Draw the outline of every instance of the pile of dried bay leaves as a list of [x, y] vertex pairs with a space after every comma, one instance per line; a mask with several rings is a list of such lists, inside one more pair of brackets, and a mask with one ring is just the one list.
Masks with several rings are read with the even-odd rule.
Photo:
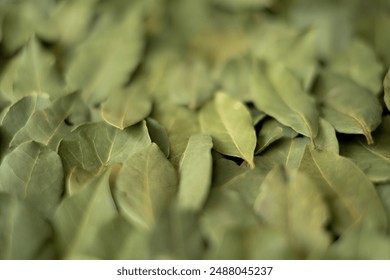
[[138, 0], [0, 0], [0, 259], [390, 259], [390, 74], [385, 75], [390, 66], [390, 2], [386, 0]]

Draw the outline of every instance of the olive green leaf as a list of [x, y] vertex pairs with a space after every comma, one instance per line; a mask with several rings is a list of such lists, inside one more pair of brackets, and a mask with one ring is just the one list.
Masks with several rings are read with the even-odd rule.
[[271, 144], [279, 139], [284, 138], [292, 138], [297, 137], [298, 133], [292, 129], [283, 125], [274, 119], [266, 119], [263, 123], [257, 136], [257, 148], [255, 154], [259, 154]]
[[192, 59], [190, 60], [182, 60], [177, 63], [175, 63], [168, 68], [168, 72], [165, 77], [170, 98], [173, 103], [180, 105], [184, 105], [193, 110], [197, 109], [211, 97], [215, 86], [212, 81], [206, 63], [201, 60], [196, 60]]
[[53, 234], [52, 228], [45, 218], [28, 205], [11, 195], [0, 192], [0, 260], [19, 260], [40, 259], [43, 252], [49, 244]]
[[80, 167], [87, 171], [97, 174], [101, 172], [108, 166], [114, 163], [118, 163], [126, 161], [128, 157], [136, 152], [140, 149], [149, 145], [150, 141], [145, 122], [140, 123], [123, 130], [113, 127], [105, 123], [104, 122], [85, 124], [77, 128], [70, 134], [61, 141], [58, 152], [63, 162], [65, 170], [67, 174], [75, 167]]
[[85, 170], [78, 166], [75, 166], [69, 173], [66, 179], [65, 185], [66, 189], [66, 194], [68, 195], [72, 195], [87, 185], [87, 183], [95, 177], [100, 175], [97, 175], [91, 172]]
[[131, 222], [138, 227], [150, 229], [153, 226], [163, 210], [171, 200], [176, 191], [178, 180], [176, 171], [160, 150], [156, 144], [153, 143], [147, 147], [130, 156], [123, 165], [117, 176], [114, 189], [114, 197], [120, 212]]
[[339, 144], [337, 139], [335, 130], [331, 124], [323, 118], [319, 118], [319, 129], [317, 137], [315, 139], [315, 148], [325, 151], [333, 152], [338, 154], [339, 152]]
[[202, 254], [204, 250], [205, 245], [198, 221], [198, 217], [196, 213], [184, 211], [180, 211], [176, 204], [172, 204], [162, 210], [162, 213], [151, 235], [150, 243], [151, 259], [188, 260], [197, 260], [202, 258]]
[[254, 207], [257, 214], [268, 224], [283, 231], [287, 236], [292, 245], [297, 247], [297, 251], [301, 251], [304, 257], [307, 257], [310, 253], [318, 251], [325, 251], [331, 242], [330, 237], [325, 229], [326, 224], [329, 218], [329, 211], [320, 191], [313, 181], [308, 178], [305, 174], [294, 169], [287, 168], [282, 166], [275, 166], [268, 174], [261, 185], [259, 191]]
[[298, 168], [304, 154], [306, 146], [309, 144], [308, 138], [297, 138], [289, 139], [281, 139], [275, 143], [260, 155], [255, 157], [255, 162], [256, 166], [270, 170], [274, 168], [274, 166], [281, 165], [287, 167], [294, 168]]
[[46, 145], [56, 152], [60, 141], [70, 132], [71, 128], [64, 122], [70, 113], [75, 102], [76, 98], [76, 92], [59, 98], [53, 101], [51, 105], [44, 109], [33, 112], [30, 116], [24, 127], [19, 130], [15, 135], [10, 144], [10, 146], [16, 146], [24, 142], [30, 141], [32, 140]]
[[83, 254], [88, 254], [88, 250], [97, 244], [96, 235], [102, 227], [113, 219], [118, 214], [110, 192], [109, 181], [110, 169], [107, 169], [104, 173], [90, 181], [78, 192], [62, 200], [55, 213], [53, 221], [57, 238], [58, 248], [60, 249], [62, 258], [67, 259], [75, 258]]
[[382, 63], [378, 59], [373, 49], [362, 41], [360, 40], [353, 40], [346, 49], [330, 58], [327, 68], [330, 71], [340, 75], [346, 76], [355, 82], [360, 86], [368, 90], [377, 96], [380, 92], [381, 88], [383, 71], [384, 71]]
[[224, 7], [238, 10], [241, 9], [255, 9], [272, 6], [271, 5], [276, 1], [272, 0], [224, 0], [226, 1], [218, 0], [212, 0], [211, 2]]
[[369, 145], [373, 143], [371, 132], [377, 128], [381, 122], [382, 108], [377, 98], [367, 90], [361, 87], [349, 79], [342, 77], [336, 77], [332, 74], [326, 74], [325, 79], [329, 79], [329, 81], [325, 81], [326, 85], [320, 97], [321, 101], [323, 102], [322, 113], [325, 119], [334, 127], [337, 132], [351, 134], [364, 134]]
[[57, 71], [55, 64], [55, 57], [49, 52], [43, 49], [39, 42], [33, 37], [19, 54], [11, 62], [6, 69], [6, 72], [9, 71], [8, 83], [12, 83], [12, 90], [6, 92], [8, 99], [14, 102], [25, 96], [30, 95], [35, 92], [38, 94], [48, 94], [53, 99], [58, 97], [66, 93], [66, 88]]
[[211, 136], [206, 134], [197, 134], [190, 137], [187, 147], [181, 159], [179, 171], [180, 179], [178, 195], [178, 208], [189, 211], [197, 211], [201, 210], [207, 198], [211, 184], [212, 166], [212, 161], [211, 150], [213, 146]]
[[189, 139], [191, 135], [201, 132], [200, 131], [198, 119], [196, 114], [190, 110], [186, 108], [176, 106], [169, 103], [162, 103], [160, 104], [156, 104], [152, 117], [158, 121], [165, 129], [168, 135], [170, 146], [170, 154], [169, 159], [172, 163], [174, 167], [178, 169], [182, 155], [186, 148]]
[[111, 92], [107, 100], [102, 104], [101, 111], [103, 119], [108, 123], [118, 128], [123, 129], [127, 127], [135, 124], [146, 118], [150, 113], [152, 108], [152, 104], [151, 99], [145, 92], [142, 87], [130, 87], [122, 89], [117, 89]]
[[387, 226], [387, 217], [378, 195], [373, 185], [369, 179], [357, 165], [349, 159], [330, 152], [306, 149], [305, 153], [300, 165], [299, 169], [307, 174], [320, 189], [329, 205], [331, 212], [331, 226], [337, 233], [341, 233], [353, 224], [360, 223], [364, 223], [369, 227], [383, 232]]
[[54, 152], [44, 145], [34, 142], [27, 142], [17, 147], [4, 157], [4, 159], [0, 166], [0, 191], [13, 194], [22, 200], [27, 202], [38, 210], [46, 217], [51, 217], [54, 211], [60, 202], [64, 183], [63, 169], [60, 157]]
[[390, 110], [390, 69], [389, 69], [385, 77], [383, 82], [384, 92], [384, 100], [388, 110]]
[[280, 64], [270, 64], [258, 63], [255, 67], [253, 72], [251, 86], [251, 95], [254, 103], [258, 109], [271, 116], [284, 125], [290, 127], [299, 133], [308, 137], [313, 140], [316, 136], [318, 131], [318, 111], [314, 103], [314, 99], [303, 90], [301, 83], [287, 68]]
[[75, 50], [75, 52], [69, 62], [66, 72], [67, 82], [72, 90], [82, 89], [82, 93], [85, 100], [94, 104], [99, 102], [106, 98], [111, 91], [123, 85], [127, 80], [130, 74], [134, 71], [140, 60], [143, 47], [143, 42], [141, 24], [141, 15], [139, 9], [130, 9], [127, 14], [117, 18], [108, 20], [104, 16], [97, 24], [93, 31]]
[[89, 254], [103, 260], [144, 260], [151, 259], [149, 246], [150, 234], [139, 230], [130, 223], [123, 217], [118, 215], [100, 228], [97, 234], [97, 239], [100, 241], [88, 250]]
[[247, 204], [252, 207], [255, 199], [258, 193], [258, 190], [260, 185], [268, 171], [268, 169], [262, 168], [260, 165], [253, 169], [248, 168], [248, 166], [239, 166], [233, 161], [222, 158], [218, 160], [214, 161], [213, 170], [213, 188], [217, 188], [236, 191]]
[[165, 129], [159, 122], [154, 119], [150, 117], [146, 119], [146, 122], [150, 138], [151, 138], [152, 142], [156, 143], [159, 147], [162, 152], [167, 156], [165, 157], [169, 157], [170, 153], [170, 146], [169, 139], [167, 133]]
[[389, 147], [390, 139], [390, 116], [383, 117], [382, 123], [373, 133], [374, 144], [368, 145], [359, 137], [355, 137], [350, 141], [345, 141], [341, 142], [341, 155], [345, 156], [353, 160], [365, 173], [369, 177], [371, 181], [378, 183], [390, 182], [390, 145]]
[[48, 107], [50, 103], [48, 95], [41, 95], [33, 94], [22, 99], [10, 106], [6, 112], [1, 124], [0, 128], [1, 134], [1, 141], [0, 145], [2, 148], [2, 150], [8, 149], [10, 145], [18, 131], [22, 129], [31, 118], [34, 113], [38, 111], [42, 110]]
[[363, 260], [386, 260], [390, 259], [390, 238], [384, 234], [363, 226], [364, 225], [357, 224], [348, 229], [329, 249], [329, 250], [325, 256], [326, 259]]
[[256, 143], [256, 136], [252, 121], [251, 116], [244, 104], [237, 100], [230, 97], [224, 93], [218, 92], [213, 100], [207, 103], [201, 110], [199, 114], [200, 124], [203, 132], [210, 134], [213, 137], [214, 149], [223, 154], [243, 158], [253, 169], [254, 165], [253, 160]]
[[312, 28], [298, 28], [280, 21], [271, 21], [261, 20], [256, 26], [255, 30], [250, 34], [251, 38], [251, 48], [255, 57], [270, 64], [282, 64], [286, 69], [290, 70], [302, 85], [304, 90], [308, 90], [312, 84], [316, 73], [317, 64], [316, 31]]

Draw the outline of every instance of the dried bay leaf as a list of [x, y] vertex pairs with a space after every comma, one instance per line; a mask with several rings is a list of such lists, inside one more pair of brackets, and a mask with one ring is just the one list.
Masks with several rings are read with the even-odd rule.
[[151, 138], [152, 142], [156, 143], [159, 147], [162, 152], [167, 156], [165, 157], [169, 157], [170, 153], [170, 145], [168, 136], [166, 131], [164, 127], [156, 120], [150, 117], [146, 119], [146, 122], [150, 138]]
[[126, 82], [129, 76], [136, 68], [140, 60], [143, 47], [143, 36], [141, 26], [141, 16], [139, 8], [130, 9], [126, 14], [116, 18], [108, 18], [102, 17], [102, 19], [90, 34], [75, 50], [74, 54], [70, 60], [66, 70], [66, 79], [71, 90], [75, 90], [82, 89], [82, 94], [85, 100], [93, 104], [98, 103], [105, 99], [112, 90], [121, 86]]
[[325, 228], [329, 218], [329, 211], [320, 191], [313, 181], [308, 178], [305, 174], [294, 169], [279, 166], [272, 169], [267, 175], [260, 187], [259, 192], [254, 207], [257, 214], [268, 224], [283, 231], [288, 237], [289, 242], [305, 258], [314, 252], [324, 252], [330, 244], [331, 239]]
[[35, 208], [46, 217], [51, 217], [60, 202], [63, 191], [64, 179], [63, 169], [60, 157], [53, 151], [44, 145], [34, 142], [27, 142], [17, 147], [4, 157], [4, 159], [0, 166], [0, 191], [6, 192], [14, 195], [21, 200], [25, 201], [30, 205]]
[[48, 247], [53, 234], [53, 231], [50, 225], [44, 217], [38, 212], [25, 203], [21, 201], [14, 196], [0, 192], [0, 260], [17, 260], [40, 259], [44, 249]]
[[152, 107], [152, 103], [151, 99], [141, 87], [137, 86], [132, 86], [122, 89], [117, 89], [111, 92], [107, 100], [102, 104], [101, 111], [102, 116], [105, 121], [110, 124], [118, 128], [123, 129], [127, 127], [135, 124], [146, 118], [150, 114]]
[[201, 110], [199, 114], [199, 118], [202, 131], [211, 135], [213, 139], [214, 149], [223, 154], [238, 157], [244, 159], [253, 169], [254, 165], [253, 160], [256, 143], [256, 137], [254, 128], [252, 122], [251, 116], [244, 104], [237, 100], [230, 97], [224, 93], [218, 92], [213, 100], [207, 103]]
[[361, 134], [365, 135], [368, 145], [373, 143], [371, 132], [377, 128], [381, 121], [382, 108], [377, 98], [367, 90], [361, 87], [347, 78], [328, 73], [323, 76], [324, 82], [323, 89], [320, 90], [320, 100], [323, 102], [322, 113], [325, 119], [334, 127], [337, 132], [351, 134]]
[[141, 122], [135, 125], [122, 130], [111, 126], [103, 122], [81, 125], [61, 141], [58, 152], [63, 162], [65, 170], [67, 174], [75, 167], [80, 167], [87, 171], [97, 174], [103, 171], [106, 167], [116, 163], [125, 162], [129, 156], [137, 152], [150, 144], [150, 139], [147, 130], [145, 122]]
[[16, 146], [24, 142], [30, 141], [32, 140], [46, 145], [56, 152], [60, 141], [70, 132], [71, 128], [64, 122], [70, 113], [76, 100], [76, 92], [59, 98], [53, 101], [51, 105], [44, 109], [33, 112], [26, 123], [25, 126], [16, 133], [10, 144], [12, 146]]
[[331, 212], [331, 221], [332, 229], [338, 233], [342, 233], [349, 227], [354, 224], [359, 223], [365, 224], [366, 226], [383, 232], [387, 227], [387, 217], [377, 192], [369, 179], [358, 166], [349, 159], [330, 152], [321, 151], [306, 149], [305, 153], [300, 165], [299, 169], [307, 174], [319, 187], [329, 205]]
[[345, 156], [353, 160], [367, 175], [373, 182], [378, 183], [390, 182], [390, 145], [389, 147], [390, 139], [390, 116], [385, 116], [382, 120], [382, 124], [375, 130], [372, 136], [374, 141], [374, 144], [369, 145], [359, 137], [355, 137], [351, 140], [341, 142], [341, 155]]
[[132, 155], [125, 161], [117, 176], [114, 189], [114, 197], [120, 212], [132, 223], [136, 226], [144, 229], [148, 229], [152, 228], [163, 210], [168, 204], [176, 193], [178, 180], [176, 171], [155, 143], [152, 144]]
[[212, 161], [211, 150], [213, 146], [211, 136], [206, 134], [197, 134], [190, 137], [187, 147], [183, 154], [180, 164], [179, 171], [180, 179], [178, 195], [178, 208], [187, 211], [197, 211], [201, 210], [207, 198], [211, 184], [212, 166]]
[[257, 148], [255, 154], [259, 154], [271, 144], [277, 140], [281, 138], [294, 138], [299, 134], [292, 129], [281, 124], [274, 119], [269, 119], [264, 121], [259, 132], [257, 136]]
[[390, 110], [390, 69], [389, 69], [385, 77], [383, 82], [384, 92], [384, 100], [388, 110]]
[[258, 109], [271, 116], [281, 123], [292, 128], [299, 133], [312, 139], [312, 142], [318, 132], [318, 111], [314, 102], [314, 99], [305, 92], [300, 82], [290, 71], [280, 64], [270, 64], [258, 63], [255, 67], [253, 72], [251, 86], [251, 94], [254, 104]]
[[189, 140], [190, 136], [200, 132], [199, 122], [196, 114], [192, 111], [186, 108], [181, 107], [174, 105], [170, 103], [157, 103], [151, 116], [158, 121], [164, 128], [168, 136], [170, 145], [170, 154], [169, 159], [177, 170], [179, 168], [180, 160]]
[[335, 130], [331, 124], [323, 118], [319, 118], [319, 129], [317, 137], [315, 139], [315, 148], [325, 151], [333, 152], [337, 154], [339, 153], [339, 143], [337, 139]]
[[110, 169], [107, 169], [104, 173], [92, 180], [78, 192], [71, 196], [65, 198], [57, 209], [54, 216], [54, 226], [56, 233], [58, 246], [61, 252], [62, 258], [67, 259], [78, 258], [82, 255], [87, 254], [97, 243], [96, 235], [103, 226], [108, 223], [118, 214], [110, 191], [109, 182]]

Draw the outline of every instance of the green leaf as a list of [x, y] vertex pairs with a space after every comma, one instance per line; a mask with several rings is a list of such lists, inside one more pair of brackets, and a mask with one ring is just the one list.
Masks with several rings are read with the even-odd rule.
[[66, 76], [68, 84], [72, 90], [81, 89], [84, 99], [94, 104], [99, 102], [106, 98], [112, 90], [122, 86], [127, 80], [129, 76], [135, 69], [139, 63], [143, 46], [140, 9], [136, 8], [130, 10], [119, 18], [108, 18], [102, 17], [102, 20], [98, 22], [94, 29], [82, 44], [77, 47], [72, 57], [66, 70]]
[[210, 135], [202, 134], [198, 134], [190, 137], [187, 147], [180, 162], [179, 175], [180, 173], [180, 180], [178, 196], [178, 208], [189, 211], [197, 211], [201, 210], [207, 198], [211, 184], [212, 162], [211, 150], [213, 145]]
[[45, 218], [36, 211], [15, 197], [4, 193], [0, 193], [0, 260], [18, 260], [39, 259], [43, 252], [48, 246], [53, 234], [52, 228]]
[[135, 86], [122, 89], [118, 89], [111, 92], [107, 100], [102, 104], [101, 111], [103, 119], [108, 123], [118, 128], [123, 129], [127, 127], [135, 124], [141, 121], [147, 117], [150, 113], [152, 108], [152, 102], [150, 98], [140, 86], [133, 87]]
[[150, 138], [151, 138], [152, 142], [156, 143], [159, 147], [162, 152], [167, 156], [165, 157], [169, 157], [170, 153], [170, 148], [169, 139], [167, 133], [165, 129], [159, 122], [154, 119], [150, 117], [146, 119], [146, 122]]
[[333, 152], [337, 154], [339, 153], [339, 144], [337, 139], [335, 130], [331, 124], [323, 118], [319, 118], [319, 129], [317, 137], [315, 139], [315, 148], [325, 151]]
[[95, 177], [96, 177], [96, 174], [87, 171], [77, 166], [76, 166], [69, 172], [67, 177], [66, 180], [66, 194], [68, 195], [72, 195], [87, 185], [87, 183]]
[[213, 137], [214, 149], [223, 154], [242, 158], [253, 168], [254, 166], [253, 159], [256, 142], [256, 137], [254, 128], [252, 122], [251, 116], [245, 105], [223, 93], [220, 92], [216, 94], [215, 98], [204, 106], [201, 110], [199, 116], [200, 122], [203, 132], [210, 134]]
[[345, 156], [353, 160], [365, 173], [373, 182], [378, 183], [390, 182], [390, 149], [389, 145], [390, 141], [390, 116], [383, 117], [382, 123], [373, 133], [374, 144], [368, 145], [359, 137], [355, 137], [350, 141], [343, 141], [341, 145], [341, 155]]
[[119, 172], [115, 183], [114, 196], [120, 211], [128, 220], [138, 227], [150, 229], [154, 225], [164, 208], [166, 208], [176, 191], [178, 181], [176, 171], [160, 150], [156, 144], [152, 143], [150, 146], [139, 151], [128, 158]]
[[50, 105], [49, 97], [46, 95], [39, 95], [33, 94], [22, 99], [10, 106], [3, 119], [0, 127], [1, 135], [1, 144], [2, 150], [9, 149], [10, 145], [18, 131], [22, 130], [31, 118], [34, 113], [38, 111], [42, 110], [46, 108]]
[[162, 103], [160, 104], [156, 104], [152, 117], [156, 119], [165, 129], [169, 139], [170, 147], [170, 154], [169, 159], [172, 163], [174, 167], [178, 169], [182, 155], [186, 148], [189, 139], [191, 135], [201, 132], [200, 131], [198, 119], [196, 114], [188, 109], [176, 106], [169, 103]]
[[377, 128], [381, 121], [382, 108], [377, 98], [372, 94], [370, 92], [344, 77], [337, 77], [332, 74], [329, 76], [324, 76], [325, 88], [322, 92], [320, 98], [323, 103], [322, 113], [325, 119], [334, 127], [337, 132], [351, 134], [361, 134], [365, 135], [368, 145], [373, 143], [371, 132]]
[[96, 235], [103, 226], [108, 223], [118, 214], [113, 200], [111, 194], [109, 186], [109, 182], [110, 168], [101, 175], [90, 181], [85, 187], [75, 194], [64, 199], [56, 211], [54, 218], [54, 225], [56, 233], [58, 246], [61, 252], [62, 259], [70, 259], [88, 253], [97, 243]]
[[294, 168], [298, 168], [304, 154], [306, 146], [309, 144], [308, 138], [296, 138], [292, 139], [282, 139], [276, 142], [270, 147], [266, 150], [260, 155], [255, 157], [255, 162], [256, 166], [264, 168], [270, 170], [275, 166], [280, 165], [287, 167]]
[[14, 102], [26, 96], [36, 93], [40, 95], [47, 94], [53, 99], [57, 98], [67, 92], [66, 87], [57, 71], [55, 63], [55, 58], [51, 53], [44, 49], [36, 39], [32, 38], [25, 47], [14, 59], [5, 70], [10, 72], [8, 77], [9, 81], [12, 85], [12, 90], [6, 93], [8, 99]]
[[324, 257], [328, 259], [361, 260], [386, 260], [390, 259], [390, 238], [384, 234], [358, 224], [351, 227], [330, 247], [328, 252]]
[[17, 132], [10, 144], [12, 146], [16, 146], [24, 142], [30, 141], [32, 140], [43, 144], [50, 147], [52, 150], [57, 151], [60, 141], [70, 132], [71, 128], [64, 122], [70, 113], [75, 102], [76, 98], [76, 94], [74, 93], [59, 98], [46, 108], [42, 110], [37, 110], [31, 114], [24, 127]]
[[54, 152], [45, 146], [35, 142], [27, 142], [17, 147], [6, 156], [0, 166], [0, 191], [13, 194], [22, 200], [27, 202], [38, 210], [46, 217], [51, 217], [60, 202], [64, 183], [63, 169], [60, 157]]
[[271, 116], [284, 125], [290, 127], [299, 133], [308, 137], [313, 140], [316, 136], [318, 132], [318, 111], [315, 105], [313, 98], [304, 91], [300, 82], [289, 70], [280, 64], [259, 64], [255, 66], [252, 78], [251, 91], [253, 101], [257, 108], [262, 111]]
[[175, 204], [172, 204], [165, 208], [152, 233], [150, 244], [151, 258], [159, 260], [160, 259], [181, 260], [196, 260], [201, 259], [205, 246], [202, 234], [198, 222], [198, 216], [194, 213], [183, 211], [179, 211]]
[[97, 174], [103, 171], [106, 167], [116, 163], [125, 162], [129, 156], [137, 152], [150, 144], [150, 140], [145, 123], [143, 122], [123, 130], [118, 129], [101, 122], [82, 125], [77, 128], [70, 134], [61, 141], [59, 148], [59, 154], [63, 162], [65, 170], [67, 174], [75, 167], [80, 167], [87, 171]]
[[269, 119], [264, 121], [259, 132], [257, 136], [257, 148], [255, 154], [259, 154], [271, 144], [279, 139], [284, 138], [294, 138], [299, 134], [290, 128], [283, 125], [274, 119]]
[[384, 92], [384, 100], [388, 110], [390, 110], [390, 69], [389, 69], [385, 77], [383, 82]]
[[211, 2], [218, 5], [228, 8], [236, 10], [245, 9], [255, 9], [272, 6], [271, 5], [276, 1], [272, 0], [223, 0], [212, 0]]
[[340, 75], [346, 76], [355, 82], [360, 86], [368, 90], [377, 96], [380, 92], [381, 88], [383, 71], [384, 71], [382, 63], [378, 59], [373, 49], [362, 41], [358, 40], [353, 40], [351, 44], [346, 49], [330, 58], [327, 68], [330, 71]]
[[296, 247], [297, 251], [301, 253], [304, 258], [314, 252], [322, 252], [326, 250], [330, 243], [330, 237], [326, 231], [325, 228], [329, 218], [329, 211], [320, 191], [316, 185], [303, 173], [296, 170], [280, 166], [272, 169], [268, 174], [261, 185], [259, 191], [254, 207], [257, 214], [268, 224], [285, 232], [292, 246]]
[[362, 223], [371, 228], [383, 231], [387, 228], [387, 218], [383, 207], [374, 186], [366, 175], [351, 160], [333, 153], [306, 149], [305, 154], [301, 162], [299, 169], [307, 174], [320, 189], [329, 205], [332, 215], [331, 219], [332, 227], [337, 233], [342, 233], [350, 226], [356, 223]]

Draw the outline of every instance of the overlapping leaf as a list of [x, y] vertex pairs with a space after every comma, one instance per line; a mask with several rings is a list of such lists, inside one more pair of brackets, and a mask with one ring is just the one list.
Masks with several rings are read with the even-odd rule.
[[254, 129], [252, 125], [252, 120], [249, 112], [241, 102], [230, 97], [223, 93], [217, 93], [214, 99], [204, 106], [200, 112], [200, 123], [203, 131], [211, 135], [213, 139], [214, 147], [220, 153], [241, 158], [245, 160], [250, 166], [254, 167], [253, 159], [256, 142], [256, 137]]

